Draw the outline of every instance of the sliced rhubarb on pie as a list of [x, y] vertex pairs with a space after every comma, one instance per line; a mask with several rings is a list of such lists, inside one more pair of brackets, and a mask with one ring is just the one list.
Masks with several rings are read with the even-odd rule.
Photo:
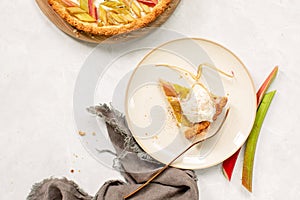
[[[204, 133], [210, 125], [211, 123], [212, 122], [204, 120], [204, 121], [191, 122], [188, 118], [183, 112], [182, 109], [181, 102], [186, 99], [189, 98], [189, 95], [192, 89], [173, 83], [168, 82], [166, 81], [160, 80], [160, 84], [166, 98], [171, 108], [173, 114], [179, 126], [183, 126], [186, 127], [185, 133], [184, 133], [186, 138], [189, 139], [193, 138], [196, 135]], [[211, 101], [213, 102], [215, 110], [212, 120], [215, 121], [220, 114], [227, 103], [227, 97], [221, 97], [210, 94], [211, 96]]]
[[179, 125], [180, 124], [185, 124], [183, 125], [189, 126], [191, 125], [189, 121], [182, 115], [181, 105], [180, 104], [180, 100], [178, 99], [182, 99], [186, 98], [190, 91], [190, 89], [179, 85], [178, 84], [174, 84], [160, 80], [160, 85], [161, 85], [167, 100], [172, 110], [172, 112], [176, 119]]
[[110, 36], [130, 32], [144, 27], [156, 20], [163, 12], [167, 10], [172, 0], [48, 0], [48, 2], [55, 12], [67, 22], [78, 30], [89, 34]]

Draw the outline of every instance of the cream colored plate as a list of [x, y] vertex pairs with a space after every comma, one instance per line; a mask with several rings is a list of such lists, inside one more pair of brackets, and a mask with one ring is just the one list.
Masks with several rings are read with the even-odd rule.
[[156, 159], [164, 163], [169, 162], [192, 142], [186, 139], [180, 129], [177, 125], [172, 114], [168, 108], [168, 103], [158, 83], [159, 79], [162, 79], [189, 87], [186, 74], [178, 72], [168, 68], [162, 67], [157, 67], [156, 64], [164, 64], [175, 65], [195, 73], [199, 64], [204, 63], [208, 63], [229, 74], [233, 73], [235, 78], [229, 78], [220, 74], [215, 71], [208, 68], [204, 68], [201, 80], [207, 87], [212, 92], [218, 95], [225, 95], [229, 97], [228, 107], [230, 107], [230, 113], [221, 131], [213, 138], [204, 142], [200, 145], [187, 152], [183, 157], [173, 164], [174, 167], [190, 169], [197, 169], [206, 168], [217, 164], [229, 157], [242, 146], [249, 134], [255, 118], [256, 110], [256, 95], [252, 79], [245, 66], [233, 53], [224, 47], [216, 43], [202, 39], [197, 39], [186, 38], [168, 42], [153, 50], [141, 61], [133, 73], [128, 85], [125, 103], [125, 111], [128, 124], [138, 144], [149, 154]]

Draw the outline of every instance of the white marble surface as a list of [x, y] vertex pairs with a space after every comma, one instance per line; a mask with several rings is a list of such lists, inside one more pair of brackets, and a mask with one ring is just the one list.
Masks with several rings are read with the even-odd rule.
[[[25, 199], [33, 183], [52, 176], [59, 177], [64, 176], [75, 181], [92, 196], [106, 180], [120, 178], [119, 173], [103, 166], [91, 157], [82, 146], [79, 140], [73, 119], [72, 100], [75, 81], [82, 64], [95, 46], [74, 40], [57, 29], [40, 11], [34, 1], [1, 1], [0, 64], [0, 182], [0, 198], [4, 200], [13, 199]], [[248, 67], [257, 87], [275, 65], [279, 65], [280, 70], [272, 89], [277, 89], [277, 93], [264, 123], [257, 148], [254, 171], [253, 194], [248, 193], [241, 185], [242, 156], [240, 156], [231, 182], [226, 181], [221, 172], [220, 165], [207, 169], [198, 171], [200, 200], [216, 200], [225, 199], [238, 200], [245, 199], [266, 200], [297, 199], [300, 195], [299, 155], [300, 151], [300, 117], [297, 99], [300, 95], [300, 74], [298, 69], [300, 61], [300, 1], [294, 0], [248, 0], [244, 1], [236, 0], [191, 1], [183, 0], [175, 13], [163, 27], [181, 32], [190, 36], [205, 38], [218, 42], [235, 52]], [[69, 172], [74, 168], [74, 173]]]

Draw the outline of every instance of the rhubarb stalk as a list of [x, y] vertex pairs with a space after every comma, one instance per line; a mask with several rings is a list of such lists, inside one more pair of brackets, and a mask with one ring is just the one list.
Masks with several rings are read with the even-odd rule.
[[[257, 107], [259, 106], [264, 95], [267, 90], [275, 78], [277, 74], [278, 70], [278, 66], [276, 66], [272, 71], [267, 78], [263, 83], [257, 92], [256, 97], [257, 95]], [[238, 149], [236, 153], [235, 153], [230, 157], [223, 162], [222, 167], [223, 173], [226, 178], [230, 181], [236, 161], [240, 151], [240, 149]]]
[[259, 106], [265, 93], [268, 89], [271, 84], [275, 78], [277, 74], [278, 70], [278, 66], [276, 66], [269, 75], [265, 81], [262, 85], [257, 92], [257, 107]]
[[222, 170], [225, 177], [230, 181], [232, 176], [233, 170], [235, 166], [235, 164], [239, 154], [241, 148], [239, 148], [233, 155], [224, 161], [223, 160], [222, 166]]
[[243, 169], [242, 176], [242, 183], [245, 188], [251, 192], [252, 192], [252, 183], [253, 169], [256, 146], [259, 135], [263, 122], [269, 107], [276, 92], [277, 91], [273, 91], [266, 94], [265, 94], [259, 107], [257, 113], [255, 120], [254, 125], [248, 138], [246, 144], [244, 155]]

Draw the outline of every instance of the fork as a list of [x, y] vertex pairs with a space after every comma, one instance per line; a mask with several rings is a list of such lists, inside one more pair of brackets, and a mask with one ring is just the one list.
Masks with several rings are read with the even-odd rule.
[[145, 187], [153, 180], [158, 176], [172, 164], [179, 158], [189, 150], [196, 145], [210, 138], [211, 138], [217, 134], [221, 129], [228, 115], [230, 109], [228, 108], [225, 113], [225, 115], [216, 131], [210, 134], [207, 134], [206, 137], [199, 139], [196, 141], [195, 141], [183, 151], [177, 156], [162, 168], [160, 169], [146, 182], [140, 186], [135, 190], [129, 194], [123, 197], [123, 199], [127, 199], [132, 196]]

